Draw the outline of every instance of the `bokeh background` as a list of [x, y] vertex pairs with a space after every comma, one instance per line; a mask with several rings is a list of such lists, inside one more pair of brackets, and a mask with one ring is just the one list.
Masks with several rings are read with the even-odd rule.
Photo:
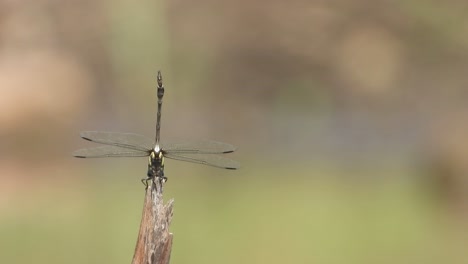
[[136, 241], [144, 195], [140, 179], [146, 176], [147, 159], [74, 159], [70, 154], [76, 149], [93, 145], [79, 138], [79, 131], [86, 130], [133, 132], [153, 137], [156, 114], [156, 72], [162, 70], [166, 88], [162, 120], [162, 141], [212, 139], [235, 144], [239, 150], [230, 157], [241, 162], [241, 170], [229, 171], [167, 160], [165, 198], [175, 198], [175, 214], [171, 229], [174, 234], [172, 263], [468, 263], [468, 2], [426, 0], [244, 1], [184, 0], [162, 1], [116, 1], [0, 0], [0, 263], [130, 263]]

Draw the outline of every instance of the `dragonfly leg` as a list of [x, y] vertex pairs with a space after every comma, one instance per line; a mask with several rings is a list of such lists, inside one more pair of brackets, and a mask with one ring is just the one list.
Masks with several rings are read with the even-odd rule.
[[164, 176], [164, 171], [162, 170], [160, 170], [160, 175], [158, 175], [158, 179], [160, 180], [161, 184], [165, 184], [163, 183], [167, 182], [168, 178]]
[[147, 174], [147, 177], [142, 179], [141, 178], [141, 182], [142, 182], [144, 186], [145, 184], [145, 189], [149, 188], [148, 187], [149, 180], [150, 182], [154, 177], [150, 166], [149, 166]]
[[148, 183], [151, 181], [155, 181], [153, 180], [158, 179], [162, 186], [166, 181], [167, 183], [167, 177], [164, 176], [164, 171], [161, 169], [160, 169], [155, 172], [151, 166], [149, 166], [147, 174], [147, 178], [145, 178], [141, 179], [141, 182], [146, 186], [144, 187], [148, 188]]
[[148, 187], [148, 184], [151, 180], [151, 178], [147, 177], [149, 178], [145, 178], [141, 179], [141, 181], [143, 184], [144, 186], [145, 184], [145, 189], [149, 188]]

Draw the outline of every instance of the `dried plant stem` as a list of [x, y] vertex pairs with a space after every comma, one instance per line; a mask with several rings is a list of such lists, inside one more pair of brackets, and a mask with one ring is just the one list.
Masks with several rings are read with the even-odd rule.
[[162, 191], [162, 182], [158, 180], [150, 182], [147, 187], [139, 233], [132, 264], [168, 264], [170, 260], [170, 256], [171, 252], [173, 235], [169, 231], [169, 225], [170, 225], [173, 213], [173, 198], [164, 206]]

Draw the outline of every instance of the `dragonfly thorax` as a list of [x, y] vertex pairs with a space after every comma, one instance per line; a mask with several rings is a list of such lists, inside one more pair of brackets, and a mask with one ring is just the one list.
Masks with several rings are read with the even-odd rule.
[[159, 151], [151, 151], [150, 156], [149, 154], [148, 169], [147, 176], [150, 178], [159, 178], [163, 179], [164, 177], [164, 171], [163, 173], [164, 167], [164, 157], [162, 151], [158, 150]]

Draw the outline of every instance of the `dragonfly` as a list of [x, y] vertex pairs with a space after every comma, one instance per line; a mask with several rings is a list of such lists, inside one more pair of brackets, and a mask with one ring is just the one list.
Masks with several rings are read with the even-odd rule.
[[92, 131], [86, 131], [79, 133], [82, 138], [89, 141], [105, 145], [97, 147], [76, 150], [73, 155], [78, 158], [126, 157], [149, 157], [148, 166], [147, 177], [141, 180], [146, 186], [149, 180], [159, 180], [166, 183], [167, 178], [164, 174], [164, 158], [200, 164], [226, 169], [234, 170], [240, 167], [239, 162], [223, 157], [222, 154], [233, 153], [236, 149], [234, 146], [226, 143], [208, 140], [193, 142], [171, 143], [160, 143], [161, 116], [162, 102], [164, 92], [161, 71], [158, 71], [157, 80], [157, 89], [158, 105], [156, 125], [156, 135], [154, 141], [142, 135], [130, 133]]

